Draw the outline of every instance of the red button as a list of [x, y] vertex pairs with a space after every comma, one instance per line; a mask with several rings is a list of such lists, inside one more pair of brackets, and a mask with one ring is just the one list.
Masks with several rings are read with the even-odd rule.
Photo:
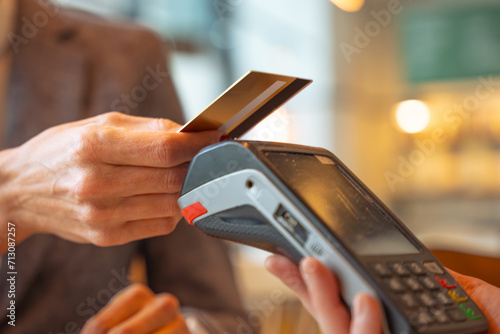
[[192, 221], [198, 217], [206, 213], [207, 213], [207, 209], [199, 202], [195, 202], [182, 210], [182, 214], [189, 223], [189, 224], [193, 225]]
[[435, 278], [438, 283], [443, 287], [447, 289], [452, 289], [457, 287], [457, 285], [455, 284], [451, 284], [448, 282], [447, 282], [446, 278], [442, 278], [437, 275], [436, 274]]

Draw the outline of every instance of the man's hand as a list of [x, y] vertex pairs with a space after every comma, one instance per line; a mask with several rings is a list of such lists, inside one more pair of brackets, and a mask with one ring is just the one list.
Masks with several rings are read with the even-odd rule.
[[189, 334], [189, 331], [184, 320], [179, 311], [179, 302], [173, 295], [165, 294], [154, 295], [145, 285], [135, 284], [122, 291], [112, 298], [108, 305], [92, 318], [88, 320], [80, 334], [128, 333], [141, 334]]
[[306, 309], [317, 321], [324, 334], [377, 334], [382, 332], [381, 312], [377, 303], [371, 296], [365, 294], [358, 294], [354, 299], [352, 307], [352, 319], [339, 297], [339, 289], [336, 277], [330, 270], [314, 258], [304, 258], [300, 264], [300, 269], [292, 262], [283, 256], [273, 255], [266, 260], [266, 268], [273, 274], [282, 280], [284, 284], [291, 288], [297, 295]]
[[[176, 133], [180, 126], [168, 120], [137, 117], [112, 112], [95, 117], [50, 128], [19, 147], [1, 152], [0, 159], [0, 220], [16, 222], [17, 242], [35, 233], [50, 233], [72, 241], [103, 246], [122, 244], [133, 240], [171, 233], [181, 217], [177, 201], [188, 163], [201, 148], [219, 141], [222, 133], [215, 131], [192, 133]], [[1, 237], [0, 254], [7, 250], [5, 238]]]

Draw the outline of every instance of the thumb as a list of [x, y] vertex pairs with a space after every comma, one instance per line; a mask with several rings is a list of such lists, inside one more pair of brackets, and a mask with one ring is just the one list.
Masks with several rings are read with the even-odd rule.
[[382, 320], [379, 305], [375, 299], [366, 293], [360, 293], [355, 296], [353, 302], [350, 334], [377, 334], [382, 332]]

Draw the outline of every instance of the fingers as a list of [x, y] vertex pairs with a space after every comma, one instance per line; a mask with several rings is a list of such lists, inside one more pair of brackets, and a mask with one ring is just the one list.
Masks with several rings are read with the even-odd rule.
[[75, 208], [79, 215], [79, 220], [87, 227], [92, 228], [96, 228], [100, 226], [104, 229], [111, 228], [117, 225], [130, 221], [178, 216], [181, 212], [177, 202], [179, 196], [178, 192], [173, 194], [154, 194], [140, 195], [124, 198], [105, 198], [98, 200], [88, 200], [88, 203]]
[[301, 274], [297, 266], [291, 261], [285, 257], [280, 255], [271, 255], [266, 259], [265, 264], [267, 270], [271, 273], [277, 277], [287, 286], [293, 291], [294, 291], [302, 302], [306, 304], [309, 302], [307, 292], [306, 286], [301, 276]]
[[209, 131], [193, 133], [183, 133], [156, 131], [143, 131], [92, 124], [83, 127], [78, 143], [77, 154], [80, 159], [92, 161], [97, 160], [108, 164], [153, 167], [172, 167], [190, 161], [196, 153], [204, 147], [219, 141], [222, 134], [218, 131]]
[[[78, 242], [82, 242], [78, 236], [83, 237], [84, 241], [103, 247], [123, 244], [135, 240], [168, 234], [172, 232], [182, 217], [177, 201], [179, 194], [158, 194], [140, 195], [124, 198], [105, 198], [98, 201], [91, 200], [84, 204], [72, 203], [72, 210], [66, 210], [69, 216], [76, 217], [72, 219], [60, 217], [73, 225], [70, 230], [57, 230], [56, 234], [66, 239]], [[50, 209], [47, 210], [46, 215], [50, 215]]]
[[447, 268], [447, 270], [462, 287], [465, 290], [469, 293], [474, 293], [478, 287], [484, 284], [485, 282], [479, 279], [461, 274], [451, 270]]
[[460, 274], [449, 269], [447, 269], [448, 271], [462, 287], [482, 311], [486, 316], [490, 324], [490, 333], [500, 333], [500, 289], [480, 279]]
[[88, 190], [93, 192], [97, 196], [105, 190], [107, 195], [112, 194], [121, 197], [128, 197], [143, 194], [178, 193], [180, 192], [187, 169], [190, 164], [187, 163], [169, 168], [161, 168], [126, 166], [108, 166], [85, 177], [87, 179], [80, 182], [85, 183]]
[[172, 232], [182, 217], [180, 214], [176, 216], [153, 219], [144, 219], [135, 221], [127, 222], [114, 228], [109, 229], [96, 227], [95, 229], [91, 229], [86, 232], [87, 237], [86, 239], [95, 245], [105, 247], [124, 244], [135, 240], [148, 238], [162, 235], [166, 235]]
[[142, 285], [133, 285], [117, 294], [100, 312], [89, 320], [85, 325], [82, 331], [82, 334], [97, 334], [106, 333], [114, 326], [138, 312], [145, 304], [153, 299], [154, 295], [149, 289]]
[[483, 303], [483, 296], [484, 298], [483, 292], [484, 287], [488, 285], [487, 283], [479, 279], [461, 274], [451, 270], [447, 268], [447, 270], [459, 284], [469, 295], [470, 297], [478, 303], [478, 306], [484, 310]]
[[179, 310], [179, 304], [176, 298], [169, 294], [161, 294], [154, 297], [152, 301], [145, 305], [141, 310], [112, 329], [108, 334], [126, 333], [145, 334], [152, 333], [161, 329], [170, 327], [171, 325], [176, 326], [173, 322], [177, 322], [180, 317]]
[[310, 303], [310, 310], [314, 315], [320, 326], [326, 332], [331, 332], [335, 328], [338, 333], [348, 333], [350, 317], [344, 305], [341, 301], [339, 295], [339, 288], [336, 278], [331, 271], [317, 260], [313, 258], [307, 257], [302, 260], [300, 264], [300, 270], [305, 283]]
[[160, 294], [155, 296], [146, 286], [137, 284], [129, 287], [118, 294], [110, 301], [108, 305], [86, 323], [81, 334], [122, 333], [134, 333], [138, 334], [159, 333], [189, 333], [186, 331], [182, 331], [186, 326], [179, 312], [179, 302], [175, 297], [169, 294]]
[[294, 263], [282, 256], [272, 255], [265, 262], [267, 270], [279, 278], [295, 292], [306, 308], [316, 320], [324, 333], [379, 334], [382, 328], [380, 310], [376, 301], [367, 294], [361, 294], [355, 297], [353, 304], [353, 318], [351, 324], [350, 315], [339, 297], [339, 288], [336, 277], [329, 269], [316, 259], [308, 257], [301, 260], [299, 269]]
[[119, 205], [114, 210], [116, 214], [115, 218], [121, 221], [130, 221], [156, 218], [169, 217], [177, 215], [181, 212], [177, 202], [180, 194], [176, 193], [174, 194], [159, 194], [139, 195], [130, 197], [123, 199]]
[[109, 112], [97, 116], [80, 121], [80, 125], [91, 124], [96, 124], [111, 125], [117, 127], [122, 127], [135, 130], [154, 131], [162, 131], [177, 132], [182, 126], [168, 119], [132, 116], [117, 112]]
[[138, 235], [141, 235], [141, 238], [148, 238], [157, 236], [164, 235], [171, 233], [182, 218], [182, 214], [180, 214], [170, 217], [161, 218], [153, 219], [147, 219], [135, 221], [127, 222], [122, 234], [122, 239], [121, 243], [126, 243], [131, 241], [136, 240]]
[[53, 184], [52, 189], [55, 194], [63, 195], [70, 194], [79, 202], [108, 200], [113, 197], [116, 200], [137, 195], [150, 194], [180, 193], [185, 175], [189, 164], [185, 163], [180, 165], [169, 168], [162, 168], [104, 165], [96, 165], [85, 169], [81, 167], [77, 170], [61, 174]]
[[367, 294], [363, 293], [358, 293], [353, 300], [352, 313], [352, 318], [350, 334], [380, 334], [382, 331], [382, 319], [380, 309], [377, 301]]

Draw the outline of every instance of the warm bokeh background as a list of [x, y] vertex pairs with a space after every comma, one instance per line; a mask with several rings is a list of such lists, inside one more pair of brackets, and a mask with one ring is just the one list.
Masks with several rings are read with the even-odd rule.
[[[315, 82], [251, 132], [252, 139], [284, 141], [327, 148], [340, 157], [436, 254], [449, 268], [483, 278], [500, 287], [500, 2], [493, 0], [445, 0], [435, 1], [413, 0], [337, 0], [337, 5], [356, 12], [343, 11], [327, 0], [159, 0], [149, 1], [127, 0], [72, 0], [67, 5], [81, 7], [108, 16], [135, 20], [157, 31], [171, 50], [169, 61], [187, 119], [198, 113], [235, 80], [250, 69], [310, 78]], [[310, 320], [286, 289], [262, 269], [264, 254], [248, 248], [234, 247], [234, 258], [242, 292], [254, 323], [264, 323], [264, 333], [294, 333], [312, 333]], [[405, 100], [421, 101], [400, 105]]]

